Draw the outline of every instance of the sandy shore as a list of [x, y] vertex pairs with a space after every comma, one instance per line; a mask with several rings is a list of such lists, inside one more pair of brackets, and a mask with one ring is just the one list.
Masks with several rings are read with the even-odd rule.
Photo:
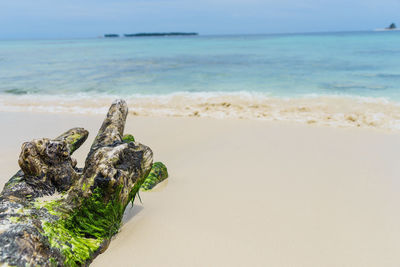
[[[400, 135], [364, 129], [323, 127], [302, 124], [244, 120], [219, 120], [199, 118], [171, 118], [137, 117], [129, 116], [125, 131], [134, 134], [137, 140], [150, 146], [155, 154], [155, 159], [163, 161], [169, 169], [170, 178], [158, 186], [153, 192], [141, 193], [143, 204], [136, 202], [134, 208], [126, 211], [123, 227], [106, 252], [95, 259], [92, 266], [400, 266]], [[85, 154], [101, 123], [103, 116], [28, 113], [0, 113], [2, 132], [0, 142], [0, 170], [1, 184], [5, 183], [18, 168], [17, 161], [21, 143], [36, 137], [53, 137], [73, 126], [84, 126], [91, 134], [86, 144], [74, 155], [82, 166]]]
[[[129, 111], [131, 115], [146, 117], [193, 117], [223, 119], [242, 119], [272, 121], [293, 122], [323, 126], [346, 127], [356, 127], [400, 132], [400, 104], [383, 98], [374, 98], [339, 95], [335, 96], [308, 96], [293, 98], [272, 97], [261, 93], [252, 93], [239, 92], [235, 93], [177, 93], [166, 95], [138, 95], [125, 98], [129, 105]], [[106, 113], [111, 102], [118, 97], [108, 96], [92, 96], [88, 95], [66, 96], [32, 95], [0, 95], [0, 112], [33, 112], [101, 115]]]

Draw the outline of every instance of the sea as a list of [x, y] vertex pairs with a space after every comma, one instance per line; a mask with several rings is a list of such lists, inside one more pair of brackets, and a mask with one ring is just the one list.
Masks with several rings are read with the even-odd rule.
[[0, 40], [0, 111], [9, 112], [26, 111], [80, 113], [104, 113], [114, 98], [122, 98], [128, 101], [131, 114], [141, 116], [211, 117], [219, 118], [297, 121], [312, 124], [364, 127], [400, 130], [400, 31], [365, 32], [350, 32], [291, 34], [149, 37], [42, 40]]

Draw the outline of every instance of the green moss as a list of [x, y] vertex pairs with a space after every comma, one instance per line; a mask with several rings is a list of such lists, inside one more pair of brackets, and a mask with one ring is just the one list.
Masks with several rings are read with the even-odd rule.
[[134, 136], [130, 134], [127, 134], [122, 137], [122, 141], [126, 143], [133, 142], [135, 142], [135, 140]]
[[18, 216], [14, 216], [16, 217], [9, 217], [8, 219], [11, 223], [15, 224], [19, 222], [20, 222], [20, 217]]
[[21, 182], [22, 178], [22, 177], [18, 175], [18, 173], [12, 177], [5, 185], [4, 188], [11, 188], [17, 184]]
[[24, 209], [25, 208], [20, 208], [16, 210], [16, 213], [22, 215], [24, 215], [25, 214]]
[[[68, 266], [77, 266], [85, 263], [100, 246], [102, 242], [118, 232], [126, 205], [124, 205], [119, 201], [122, 187], [121, 185], [112, 196], [114, 197], [105, 203], [104, 198], [105, 192], [100, 188], [95, 188], [91, 196], [82, 203], [81, 208], [66, 218], [57, 221], [52, 223], [45, 222], [43, 226], [45, 236], [48, 237], [51, 247], [59, 249], [65, 258], [65, 264]], [[61, 215], [56, 208], [58, 204], [57, 201], [50, 201], [40, 206], [47, 209], [51, 214], [60, 216]], [[145, 178], [137, 182], [131, 191], [128, 197], [133, 198], [139, 189], [141, 184]]]
[[145, 177], [144, 177], [134, 183], [136, 184], [134, 186], [132, 189], [129, 194], [129, 202], [127, 203], [126, 204], [124, 208], [125, 208], [128, 203], [131, 202], [132, 204], [133, 205], [135, 198], [139, 191], [139, 190], [143, 184], [145, 180]]
[[118, 232], [123, 214], [124, 208], [122, 204], [119, 200], [122, 187], [119, 187], [113, 195], [113, 198], [104, 203], [103, 189], [99, 188], [95, 188], [91, 196], [83, 201], [81, 208], [74, 213], [70, 217], [66, 222], [66, 226], [70, 229], [74, 229], [81, 234], [89, 237], [100, 238], [109, 238], [113, 235]]
[[150, 172], [144, 181], [143, 185], [141, 186], [141, 190], [143, 191], [147, 191], [151, 189], [159, 183], [167, 178], [168, 178], [168, 172], [166, 167], [163, 163], [159, 162], [158, 162], [153, 163], [153, 164]]
[[44, 231], [44, 234], [48, 239], [51, 247], [59, 250], [64, 257], [64, 264], [68, 266], [79, 266], [85, 263], [91, 256], [100, 246], [103, 240], [94, 238], [88, 238], [81, 234], [77, 233], [72, 230], [67, 228], [64, 220], [60, 220], [52, 223], [48, 222], [43, 223], [42, 227]]
[[[127, 203], [120, 202], [123, 185], [118, 186], [113, 193], [108, 192], [109, 188], [95, 188], [89, 198], [85, 198], [81, 204], [79, 209], [70, 213], [62, 210], [62, 199], [43, 202], [35, 201], [34, 206], [38, 209], [44, 208], [51, 214], [57, 216], [59, 220], [52, 222], [46, 221], [42, 223], [44, 234], [48, 239], [51, 247], [59, 250], [64, 257], [64, 264], [68, 266], [79, 266], [85, 264], [100, 247], [102, 243], [110, 238], [119, 231], [124, 210], [129, 201], [133, 201], [141, 186], [145, 180], [145, 177], [137, 180], [129, 194]], [[87, 188], [89, 184], [85, 184], [81, 187]], [[111, 199], [104, 198], [111, 195]]]
[[60, 207], [61, 203], [61, 199], [48, 201], [43, 201], [43, 202], [37, 199], [36, 200], [33, 204], [36, 209], [39, 209], [44, 208], [52, 215], [59, 216], [57, 217], [62, 217], [63, 213], [62, 213], [56, 208]]
[[50, 258], [49, 261], [51, 266], [57, 267], [55, 266], [59, 265], [57, 264], [57, 260], [54, 258]]
[[52, 222], [43, 222], [42, 227], [45, 235], [48, 239], [51, 247], [59, 250], [64, 257], [64, 264], [68, 266], [80, 266], [93, 256], [91, 255], [98, 250], [101, 244], [105, 239], [110, 237], [118, 231], [122, 217], [123, 211], [120, 205], [116, 200], [121, 190], [116, 191], [116, 198], [107, 203], [103, 203], [103, 197], [101, 188], [96, 188], [93, 194], [83, 202], [81, 208], [71, 214], [65, 213], [60, 209], [62, 209], [60, 200], [55, 200], [43, 202], [35, 201], [35, 207], [39, 209], [44, 208], [51, 214], [59, 217], [59, 220]]
[[87, 185], [86, 183], [83, 183], [82, 187], [82, 191], [86, 191]]
[[70, 151], [71, 155], [77, 148], [78, 150], [78, 148], [81, 143], [81, 141], [84, 137], [86, 140], [86, 137], [82, 135], [78, 134], [80, 133], [76, 133], [72, 135], [70, 135], [68, 136], [65, 141], [69, 144]]

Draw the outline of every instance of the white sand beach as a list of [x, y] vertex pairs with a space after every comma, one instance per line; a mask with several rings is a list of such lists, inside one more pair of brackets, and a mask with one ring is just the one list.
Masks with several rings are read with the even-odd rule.
[[[106, 251], [95, 259], [91, 266], [300, 266], [398, 266], [400, 262], [400, 178], [400, 135], [371, 129], [339, 128], [292, 123], [229, 119], [137, 117], [129, 115], [124, 132], [133, 134], [138, 141], [152, 147], [156, 161], [163, 161], [168, 168], [170, 177], [152, 191], [141, 193], [142, 204], [136, 199], [133, 209], [126, 209], [123, 226]], [[11, 113], [1, 112], [0, 117], [2, 132], [0, 143], [0, 176], [2, 185], [18, 170], [17, 160], [22, 142], [41, 137], [55, 137], [63, 131], [76, 126], [84, 127], [90, 131], [89, 139], [74, 155], [80, 166], [103, 119], [103, 115], [75, 115], [40, 113]]]

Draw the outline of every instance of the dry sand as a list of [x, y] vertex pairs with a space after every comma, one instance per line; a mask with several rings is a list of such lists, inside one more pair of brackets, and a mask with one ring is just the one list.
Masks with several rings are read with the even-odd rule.
[[[400, 266], [400, 134], [388, 133], [370, 130], [311, 126], [295, 124], [242, 120], [221, 120], [190, 118], [144, 118], [131, 116], [127, 121], [126, 132], [133, 133], [137, 140], [151, 147], [155, 154], [155, 160], [162, 160], [169, 168], [170, 178], [158, 186], [153, 192], [141, 193], [143, 204], [136, 202], [134, 208], [126, 211], [123, 228], [111, 243], [107, 251], [95, 259], [92, 266], [293, 266]], [[1, 136], [0, 143], [0, 170], [1, 184], [5, 183], [18, 168], [17, 161], [21, 143], [36, 137], [53, 137], [73, 126], [83, 126], [91, 132], [89, 140], [75, 155], [81, 166], [89, 145], [100, 126], [103, 116], [26, 113], [0, 113]]]

